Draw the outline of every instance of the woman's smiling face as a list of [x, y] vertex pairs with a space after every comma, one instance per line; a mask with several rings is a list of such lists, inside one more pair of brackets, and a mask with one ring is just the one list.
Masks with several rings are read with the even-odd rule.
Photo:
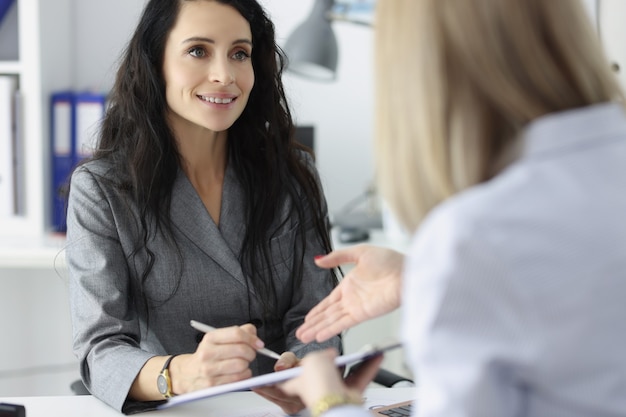
[[200, 127], [216, 132], [225, 131], [240, 117], [247, 103], [255, 80], [251, 57], [252, 51], [252, 37], [249, 23], [236, 9], [212, 0], [183, 1], [175, 24], [170, 33], [165, 46], [163, 69], [167, 101], [170, 111], [170, 121], [174, 130], [178, 132], [185, 129]]

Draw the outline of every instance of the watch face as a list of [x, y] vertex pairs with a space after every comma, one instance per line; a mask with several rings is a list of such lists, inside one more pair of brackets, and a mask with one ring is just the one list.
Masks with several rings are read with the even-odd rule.
[[162, 395], [166, 395], [168, 391], [168, 386], [166, 378], [162, 375], [160, 373], [157, 378], [157, 386], [159, 391]]

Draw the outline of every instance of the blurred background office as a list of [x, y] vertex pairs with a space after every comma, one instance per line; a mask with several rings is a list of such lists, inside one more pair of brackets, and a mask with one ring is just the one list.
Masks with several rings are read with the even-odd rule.
[[[315, 152], [331, 215], [337, 220], [345, 210], [370, 211], [381, 206], [371, 191], [374, 177], [372, 146], [373, 122], [373, 29], [366, 13], [346, 17], [353, 22], [338, 18], [329, 23], [336, 39], [337, 59], [335, 72], [324, 82], [289, 72], [283, 77], [297, 125], [313, 127]], [[71, 329], [68, 313], [66, 275], [63, 265], [62, 238], [49, 239], [44, 228], [40, 236], [16, 247], [13, 236], [6, 236], [0, 231], [0, 396], [47, 395], [70, 394], [69, 383], [78, 377], [77, 363], [71, 352]], [[117, 60], [146, 0], [14, 0], [21, 13], [29, 13], [28, 8], [40, 3], [53, 12], [40, 14], [38, 23], [53, 33], [64, 33], [69, 42], [54, 59], [67, 61], [63, 71], [57, 72], [42, 66], [42, 78], [57, 78], [57, 88], [69, 88], [80, 91], [88, 90], [106, 93], [113, 83]], [[583, 0], [593, 21], [598, 27], [608, 55], [625, 86], [623, 67], [626, 63], [626, 26], [622, 23], [626, 17], [626, 0]], [[284, 47], [297, 28], [320, 6], [330, 11], [338, 2], [327, 0], [261, 0], [275, 24], [279, 44]], [[395, 334], [394, 315], [360, 327], [350, 334], [348, 351], [368, 340], [373, 341]], [[20, 64], [3, 64], [3, 49], [16, 21], [17, 10], [9, 10], [5, 20], [0, 22], [0, 74], [10, 72], [14, 66], [20, 71]], [[403, 242], [389, 242], [382, 232], [374, 230], [374, 241], [401, 249]], [[405, 372], [401, 358], [396, 358], [388, 368], [400, 373]], [[375, 0], [344, 0], [347, 4], [371, 6]], [[36, 174], [46, 176], [45, 170]]]

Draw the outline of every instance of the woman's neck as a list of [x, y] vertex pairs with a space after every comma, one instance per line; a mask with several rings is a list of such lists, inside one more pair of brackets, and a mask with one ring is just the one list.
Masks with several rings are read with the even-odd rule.
[[182, 158], [182, 169], [197, 192], [215, 223], [219, 225], [223, 185], [227, 163], [227, 132], [212, 132], [204, 129], [200, 131], [194, 131], [184, 134], [176, 134], [179, 153]]

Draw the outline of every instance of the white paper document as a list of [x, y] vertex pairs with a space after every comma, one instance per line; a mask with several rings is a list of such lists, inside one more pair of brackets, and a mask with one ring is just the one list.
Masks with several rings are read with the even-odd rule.
[[[254, 377], [240, 381], [208, 388], [184, 394], [171, 398], [156, 408], [160, 409], [164, 409], [189, 402], [219, 395], [231, 392], [248, 390], [259, 387], [279, 383], [298, 376], [301, 372], [301, 367], [297, 367]], [[354, 365], [386, 351], [401, 347], [400, 342], [392, 342], [366, 347], [357, 352], [340, 356], [336, 358], [335, 362], [338, 367], [349, 365]]]

